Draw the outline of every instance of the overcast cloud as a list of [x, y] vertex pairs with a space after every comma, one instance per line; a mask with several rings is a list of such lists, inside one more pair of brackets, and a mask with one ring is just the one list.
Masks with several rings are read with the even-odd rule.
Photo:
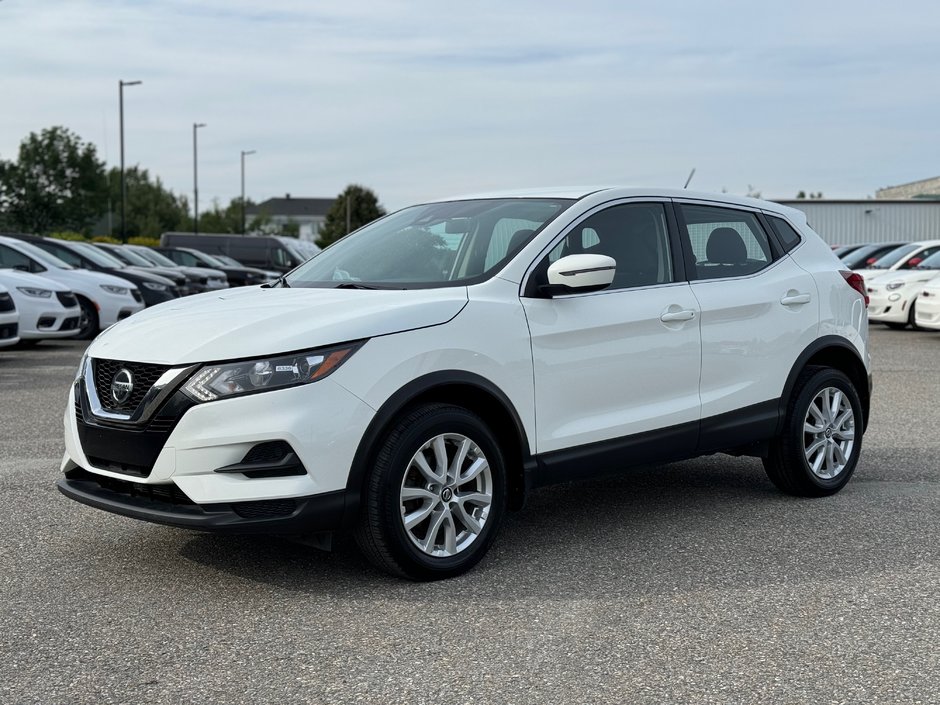
[[60, 123], [95, 143], [111, 165], [119, 163], [117, 80], [143, 80], [125, 92], [126, 160], [151, 170], [176, 192], [192, 193], [192, 122], [208, 123], [200, 133], [200, 204], [238, 195], [240, 149], [258, 150], [248, 161], [248, 192], [256, 201], [275, 195], [333, 196], [351, 181], [371, 186], [390, 209], [429, 197], [522, 186], [612, 183], [680, 187], [693, 166], [697, 169], [692, 188], [744, 193], [750, 184], [766, 197], [792, 197], [802, 188], [831, 196], [866, 197], [879, 187], [939, 175], [940, 2], [889, 3], [583, 2], [327, 2], [1, 0], [0, 14], [0, 158], [14, 158], [20, 140], [30, 132]]

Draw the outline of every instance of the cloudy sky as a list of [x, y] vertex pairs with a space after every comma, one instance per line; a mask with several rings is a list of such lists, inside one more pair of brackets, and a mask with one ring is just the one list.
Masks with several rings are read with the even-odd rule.
[[767, 197], [793, 197], [800, 188], [841, 197], [866, 197], [879, 187], [940, 175], [940, 4], [933, 0], [897, 2], [684, 2], [424, 1], [341, 2], [213, 0], [0, 0], [0, 158], [10, 159], [26, 133], [63, 124], [96, 145], [110, 164], [118, 164], [118, 79], [144, 81], [125, 91], [126, 160], [149, 169], [175, 191], [192, 191], [192, 122], [208, 123], [199, 135], [200, 203], [238, 195], [240, 149], [258, 150], [248, 161], [248, 194], [257, 200], [279, 195], [332, 197], [351, 181], [371, 186], [388, 208], [449, 194], [536, 185], [609, 184], [680, 186], [695, 166], [694, 189], [746, 193], [750, 186]]

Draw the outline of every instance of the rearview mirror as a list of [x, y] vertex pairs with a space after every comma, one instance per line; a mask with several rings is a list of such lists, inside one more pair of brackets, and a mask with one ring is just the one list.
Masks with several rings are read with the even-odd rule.
[[574, 293], [583, 293], [602, 290], [612, 283], [616, 268], [616, 261], [609, 256], [596, 254], [576, 254], [563, 257], [549, 266], [547, 274], [549, 283], [539, 288], [542, 294], [549, 296], [555, 296]]

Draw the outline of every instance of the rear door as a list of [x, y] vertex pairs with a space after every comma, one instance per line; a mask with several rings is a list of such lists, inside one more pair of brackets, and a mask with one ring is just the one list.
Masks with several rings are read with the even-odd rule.
[[[531, 335], [535, 379], [537, 448], [550, 472], [588, 474], [649, 459], [646, 453], [681, 456], [694, 449], [700, 410], [698, 387], [701, 348], [698, 324], [699, 309], [688, 282], [684, 281], [683, 266], [668, 201], [630, 201], [599, 207], [563, 234], [530, 273], [522, 301]], [[552, 262], [567, 254], [594, 253], [609, 255], [618, 263], [613, 285], [598, 292], [539, 298], [533, 285]]]
[[819, 306], [816, 283], [810, 274], [796, 264], [769, 233], [757, 211], [705, 202], [677, 201], [676, 214], [691, 281], [691, 288], [701, 312], [702, 364], [700, 393], [702, 406], [702, 451], [742, 445], [771, 432], [776, 424], [778, 401], [788, 376], [799, 354], [817, 337]]

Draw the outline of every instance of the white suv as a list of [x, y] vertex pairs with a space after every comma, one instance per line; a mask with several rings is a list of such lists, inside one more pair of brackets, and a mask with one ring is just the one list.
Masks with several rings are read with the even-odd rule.
[[673, 461], [716, 452], [761, 457], [772, 482], [789, 494], [821, 497], [841, 490], [856, 468], [869, 409], [870, 387], [865, 282], [842, 266], [797, 210], [762, 201], [681, 191], [620, 189], [547, 191], [471, 197], [423, 204], [398, 211], [351, 234], [273, 284], [194, 296], [141, 312], [98, 336], [81, 363], [65, 415], [62, 493], [80, 502], [131, 517], [182, 527], [227, 532], [312, 533], [351, 529], [371, 561], [394, 574], [430, 580], [460, 574], [480, 560], [495, 537], [506, 509], [521, 507], [527, 493], [538, 486], [618, 472], [639, 464]]

